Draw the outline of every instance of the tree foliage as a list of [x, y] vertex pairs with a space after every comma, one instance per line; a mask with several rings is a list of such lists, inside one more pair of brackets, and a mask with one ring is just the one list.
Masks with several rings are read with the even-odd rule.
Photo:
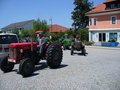
[[66, 30], [68, 31], [63, 32], [69, 36], [67, 37], [72, 37], [74, 35], [74, 31], [72, 30]]
[[22, 39], [29, 36], [29, 30], [21, 30], [20, 38], [22, 38]]
[[19, 37], [19, 29], [15, 27], [12, 29], [12, 33], [17, 34]]
[[22, 38], [22, 39], [26, 37], [29, 37], [33, 39], [36, 38], [36, 33], [34, 32], [41, 30], [45, 32], [43, 33], [47, 33], [48, 31], [48, 26], [46, 21], [44, 20], [43, 20], [38, 19], [34, 21], [33, 25], [33, 29], [25, 30], [21, 30], [20, 38]]
[[86, 28], [86, 26], [87, 26], [89, 22], [89, 18], [84, 14], [89, 11], [90, 11], [92, 7], [92, 3], [87, 0], [74, 0], [74, 3], [75, 7], [73, 12], [72, 13], [73, 24], [72, 25], [75, 30], [78, 30], [82, 28]]
[[46, 20], [42, 20], [38, 19], [36, 21], [35, 20], [33, 24], [33, 28], [36, 32], [37, 31], [41, 30], [45, 32], [44, 33], [48, 32], [49, 28], [48, 30], [48, 26]]
[[88, 41], [89, 37], [89, 33], [88, 28], [85, 28], [81, 30], [77, 30], [76, 33], [78, 34], [76, 34], [80, 39], [82, 41]]

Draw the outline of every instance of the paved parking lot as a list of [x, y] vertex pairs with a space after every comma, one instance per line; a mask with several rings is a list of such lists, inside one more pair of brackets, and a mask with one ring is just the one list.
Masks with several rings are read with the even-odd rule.
[[120, 49], [116, 49], [106, 48], [108, 49], [102, 48], [94, 48], [86, 47], [88, 55], [86, 56], [76, 54], [73, 56], [70, 55], [70, 51], [64, 51], [64, 55], [62, 65], [57, 69], [49, 69], [46, 64], [45, 61], [43, 61], [38, 65], [36, 66], [35, 70], [36, 70], [34, 74], [30, 77], [26, 78], [23, 78], [18, 72], [18, 66], [20, 65], [16, 65], [13, 71], [9, 73], [3, 73], [0, 69], [0, 90], [120, 90]]

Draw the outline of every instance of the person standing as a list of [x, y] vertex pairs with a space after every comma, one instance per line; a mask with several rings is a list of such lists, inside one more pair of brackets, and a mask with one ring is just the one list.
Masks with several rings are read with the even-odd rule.
[[43, 49], [46, 44], [47, 43], [46, 38], [43, 34], [44, 33], [39, 33], [38, 41], [38, 45], [40, 48], [40, 54], [42, 57], [43, 53]]

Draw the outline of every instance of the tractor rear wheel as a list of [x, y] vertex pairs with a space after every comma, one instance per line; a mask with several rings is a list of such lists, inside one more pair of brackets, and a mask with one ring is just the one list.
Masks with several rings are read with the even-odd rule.
[[82, 53], [85, 57], [86, 55], [86, 51], [84, 47], [82, 50]]
[[10, 62], [8, 62], [8, 56], [4, 57], [4, 58], [0, 60], [0, 67], [3, 72], [8, 72], [12, 71], [14, 67], [14, 63]]
[[32, 74], [34, 71], [34, 66], [35, 66], [33, 62], [32, 62], [30, 58], [26, 58], [22, 60], [21, 60], [20, 64], [19, 69], [20, 74], [24, 77], [28, 77], [28, 76], [32, 75]]
[[71, 49], [71, 55], [75, 54], [74, 53], [73, 49], [72, 51]]
[[47, 63], [50, 68], [58, 68], [60, 65], [62, 61], [63, 53], [61, 46], [56, 44], [53, 44], [49, 46], [47, 50], [46, 55]]
[[72, 45], [71, 47], [71, 54], [72, 56], [74, 54], [74, 50]]

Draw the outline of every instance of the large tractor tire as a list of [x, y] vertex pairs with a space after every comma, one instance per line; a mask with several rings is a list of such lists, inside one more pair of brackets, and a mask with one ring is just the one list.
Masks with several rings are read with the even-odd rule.
[[0, 67], [3, 72], [8, 72], [12, 71], [14, 67], [14, 63], [10, 62], [8, 62], [8, 56], [4, 57], [4, 58], [0, 60]]
[[20, 64], [19, 69], [20, 74], [24, 77], [28, 77], [28, 76], [32, 75], [32, 74], [34, 71], [34, 66], [35, 66], [33, 62], [32, 62], [30, 58], [26, 58], [22, 60], [21, 60]]
[[31, 57], [32, 60], [35, 65], [39, 64], [40, 60], [40, 55], [36, 52], [38, 51], [33, 51]]
[[60, 45], [56, 44], [51, 44], [48, 48], [46, 54], [47, 63], [50, 68], [58, 68], [60, 65], [62, 61], [63, 53], [63, 52]]
[[72, 51], [71, 49], [71, 55], [75, 54], [74, 53], [73, 49]]
[[86, 55], [86, 51], [84, 47], [82, 50], [82, 53], [85, 57]]
[[29, 58], [32, 60], [35, 65], [37, 65], [38, 64], [40, 60], [40, 56], [37, 52], [36, 50], [32, 51], [32, 52], [28, 50], [29, 51], [25, 50], [27, 51], [24, 51], [24, 54], [22, 59]]

